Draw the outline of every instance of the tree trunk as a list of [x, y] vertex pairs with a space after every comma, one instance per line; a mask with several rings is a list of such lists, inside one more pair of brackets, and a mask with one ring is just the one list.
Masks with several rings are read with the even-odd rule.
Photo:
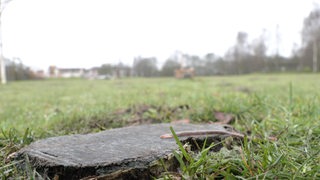
[[314, 40], [313, 45], [313, 72], [317, 72], [318, 70], [318, 63], [317, 65], [318, 58], [317, 60], [318, 56], [317, 58], [318, 54], [318, 48], [316, 40]]

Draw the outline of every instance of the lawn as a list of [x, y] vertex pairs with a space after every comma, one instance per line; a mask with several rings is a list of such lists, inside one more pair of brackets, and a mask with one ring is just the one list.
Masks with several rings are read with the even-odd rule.
[[[42, 138], [66, 134], [95, 132], [111, 128], [148, 123], [170, 122], [181, 119], [190, 119], [192, 123], [207, 123], [216, 121], [213, 112], [219, 111], [233, 114], [236, 118], [232, 125], [241, 132], [263, 138], [271, 136], [279, 138], [274, 142], [266, 140], [262, 142], [247, 141], [239, 147], [232, 150], [225, 149], [218, 153], [206, 155], [204, 159], [195, 156], [193, 162], [187, 162], [181, 173], [184, 177], [202, 178], [209, 177], [242, 178], [293, 179], [297, 178], [320, 179], [320, 83], [320, 74], [274, 74], [270, 75], [256, 74], [255, 75], [233, 76], [197, 77], [192, 80], [179, 80], [172, 78], [153, 78], [147, 79], [139, 78], [108, 80], [52, 79], [48, 80], [12, 82], [5, 86], [0, 86], [0, 123], [2, 132], [0, 136], [1, 160], [0, 174], [4, 177], [19, 176], [11, 162], [4, 159], [11, 153], [19, 149], [32, 141]], [[203, 164], [196, 169], [191, 165], [200, 159]]]

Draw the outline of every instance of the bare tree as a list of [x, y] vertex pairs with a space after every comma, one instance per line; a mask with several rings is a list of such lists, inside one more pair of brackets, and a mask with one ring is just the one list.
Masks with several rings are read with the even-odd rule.
[[262, 33], [258, 38], [254, 39], [252, 43], [251, 42], [251, 47], [253, 55], [253, 59], [252, 64], [253, 71], [260, 71], [266, 68], [265, 65], [266, 54], [267, 50], [266, 37], [266, 30], [264, 29]]
[[157, 66], [157, 60], [155, 57], [145, 58], [140, 57], [136, 57], [134, 60], [133, 69], [136, 75], [140, 77], [152, 77], [157, 76], [158, 71]]
[[161, 76], [174, 76], [174, 72], [175, 70], [180, 68], [180, 64], [177, 60], [173, 59], [170, 59], [170, 58], [166, 60], [161, 69]]
[[7, 4], [11, 1], [13, 0], [8, 0], [4, 1], [0, 0], [0, 64], [1, 68], [0, 66], [1, 76], [1, 82], [2, 84], [6, 84], [7, 82], [6, 73], [5, 60], [3, 56], [3, 52], [2, 35], [2, 14], [6, 5]]
[[245, 32], [239, 31], [236, 38], [236, 43], [234, 47], [233, 54], [233, 58], [234, 56], [236, 74], [240, 74], [243, 73], [244, 68], [243, 66], [243, 62], [248, 54], [248, 34]]
[[304, 21], [304, 25], [302, 33], [303, 42], [305, 47], [305, 52], [306, 52], [309, 50], [307, 49], [312, 47], [312, 66], [313, 72], [317, 72], [318, 70], [318, 53], [320, 38], [320, 9], [319, 7], [315, 9], [314, 9]]

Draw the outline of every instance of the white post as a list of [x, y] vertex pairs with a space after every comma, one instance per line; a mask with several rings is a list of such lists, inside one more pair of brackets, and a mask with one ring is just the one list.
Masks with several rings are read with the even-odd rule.
[[2, 84], [6, 84], [7, 82], [6, 73], [5, 60], [4, 60], [2, 48], [3, 48], [2, 43], [2, 25], [1, 21], [3, 9], [3, 5], [1, 1], [1, 0], [0, 1], [0, 64], [1, 68], [0, 66], [1, 76], [1, 82]]

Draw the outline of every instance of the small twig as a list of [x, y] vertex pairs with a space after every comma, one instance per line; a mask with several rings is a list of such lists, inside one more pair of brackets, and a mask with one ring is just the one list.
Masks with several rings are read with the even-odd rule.
[[[226, 135], [241, 138], [243, 139], [245, 136], [245, 135], [240, 133], [234, 132], [225, 131], [221, 130], [200, 130], [196, 131], [184, 131], [176, 132], [176, 135], [179, 137], [197, 136], [214, 135]], [[160, 136], [161, 139], [166, 139], [173, 138], [173, 135], [171, 134], [165, 134]], [[270, 140], [274, 141], [277, 139], [271, 138], [267, 138]], [[248, 139], [251, 139], [249, 136]]]

